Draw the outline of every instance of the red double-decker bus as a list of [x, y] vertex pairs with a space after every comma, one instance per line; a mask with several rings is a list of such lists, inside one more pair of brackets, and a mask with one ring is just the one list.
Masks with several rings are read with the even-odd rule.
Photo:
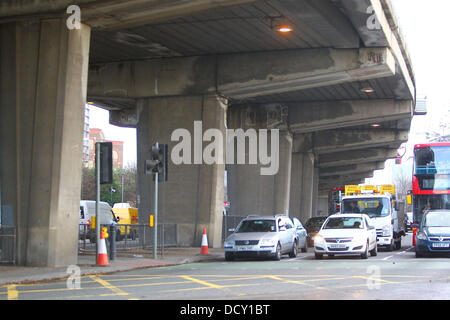
[[430, 143], [428, 144], [419, 144], [414, 146], [414, 162], [412, 180], [412, 194], [413, 216], [413, 223], [420, 224], [422, 219], [423, 214], [426, 210], [433, 209], [450, 209], [450, 143]]

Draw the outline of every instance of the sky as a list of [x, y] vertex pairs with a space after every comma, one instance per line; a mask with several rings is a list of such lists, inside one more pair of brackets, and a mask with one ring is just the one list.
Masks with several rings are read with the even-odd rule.
[[392, 183], [393, 172], [401, 170], [412, 172], [412, 149], [415, 144], [426, 142], [425, 133], [435, 128], [440, 121], [450, 111], [450, 90], [449, 86], [450, 64], [449, 54], [450, 50], [450, 43], [448, 39], [450, 31], [450, 0], [391, 0], [398, 23], [410, 55], [415, 75], [417, 94], [427, 96], [427, 116], [414, 116], [412, 123], [408, 142], [405, 146], [406, 150], [400, 150], [400, 154], [406, 151], [401, 168], [395, 165], [393, 160], [386, 161], [384, 170], [375, 171], [373, 179], [366, 179], [366, 183], [375, 184]]
[[[410, 55], [415, 75], [417, 94], [427, 96], [428, 104], [428, 114], [424, 116], [415, 116], [412, 122], [409, 140], [406, 146], [406, 153], [403, 159], [404, 163], [412, 163], [411, 159], [407, 160], [411, 154], [413, 144], [425, 142], [425, 133], [437, 125], [444, 114], [450, 110], [450, 83], [449, 79], [450, 71], [450, 41], [448, 41], [450, 30], [450, 0], [391, 0], [394, 11]], [[107, 111], [99, 108], [91, 107], [90, 128], [101, 128], [108, 140], [124, 141], [124, 165], [136, 164], [136, 130], [132, 128], [125, 128], [109, 125], [109, 115]], [[394, 167], [394, 160], [388, 160], [384, 170], [375, 171], [374, 178], [366, 182], [376, 184], [391, 183], [392, 171], [399, 169]]]

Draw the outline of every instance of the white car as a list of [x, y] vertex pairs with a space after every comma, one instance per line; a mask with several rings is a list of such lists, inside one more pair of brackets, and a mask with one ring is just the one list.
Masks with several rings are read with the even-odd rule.
[[316, 259], [322, 259], [324, 254], [331, 256], [339, 254], [356, 254], [360, 255], [362, 259], [367, 259], [369, 255], [373, 256], [377, 256], [377, 240], [376, 229], [372, 224], [370, 218], [365, 214], [336, 214], [327, 218], [319, 232], [314, 238], [314, 249]]

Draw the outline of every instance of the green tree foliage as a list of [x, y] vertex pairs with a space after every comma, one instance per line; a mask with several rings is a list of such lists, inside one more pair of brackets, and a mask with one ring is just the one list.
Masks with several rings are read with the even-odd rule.
[[[122, 174], [124, 183], [123, 189], [124, 197], [124, 202], [128, 202], [131, 206], [136, 207], [137, 203], [137, 190], [136, 173], [137, 171], [135, 166], [128, 166], [128, 167], [116, 169], [113, 170], [113, 185], [107, 184], [101, 185], [100, 200], [107, 202], [112, 206], [116, 203], [122, 202]], [[83, 168], [82, 182], [81, 199], [84, 200], [96, 200], [95, 168]]]

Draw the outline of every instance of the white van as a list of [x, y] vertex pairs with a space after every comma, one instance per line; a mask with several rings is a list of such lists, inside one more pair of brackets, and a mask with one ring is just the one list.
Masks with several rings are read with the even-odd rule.
[[[79, 220], [80, 228], [79, 236], [81, 240], [85, 237], [92, 242], [96, 242], [96, 236], [95, 229], [91, 229], [91, 224], [93, 215], [95, 218], [95, 211], [96, 201], [90, 200], [80, 200], [80, 216]], [[107, 202], [99, 202], [99, 220], [101, 225], [107, 225], [116, 224], [115, 217], [111, 207]]]

